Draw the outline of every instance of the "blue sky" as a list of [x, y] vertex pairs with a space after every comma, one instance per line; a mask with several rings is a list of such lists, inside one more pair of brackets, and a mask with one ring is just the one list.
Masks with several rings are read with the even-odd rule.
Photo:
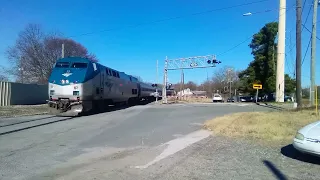
[[[170, 0], [154, 1], [139, 0], [133, 1], [109, 1], [67, 0], [45, 1], [35, 0], [27, 2], [20, 0], [0, 0], [0, 65], [8, 66], [7, 60], [4, 53], [7, 47], [14, 44], [19, 32], [29, 23], [40, 23], [46, 32], [59, 31], [65, 36], [71, 37], [82, 44], [99, 58], [100, 63], [130, 74], [141, 76], [143, 80], [154, 82], [156, 78], [156, 60], [159, 60], [159, 81], [162, 81], [164, 61], [165, 57], [176, 58], [222, 53], [247, 39], [251, 35], [259, 31], [266, 23], [277, 20], [278, 14], [279, 1], [275, 0], [239, 7], [171, 20], [130, 28], [128, 26], [180, 16], [257, 1], [258, 0], [239, 0], [219, 1], [205, 0], [199, 1], [195, 0], [175, 1]], [[185, 81], [193, 80], [197, 83], [201, 83], [218, 68], [227, 65], [239, 70], [245, 69], [252, 59], [251, 50], [248, 46], [250, 40], [235, 49], [217, 57], [222, 63], [215, 68], [187, 70], [185, 72]], [[295, 9], [291, 8], [295, 5], [295, 1], [287, 0], [287, 6], [288, 10], [286, 18], [286, 45], [287, 59], [285, 64], [286, 73], [293, 75], [295, 68], [295, 48], [289, 53], [289, 47], [295, 44]], [[302, 69], [303, 86], [310, 85], [310, 48]], [[305, 29], [302, 34], [302, 51], [304, 55], [311, 34]], [[169, 71], [169, 81], [174, 83], [180, 80], [180, 71]], [[302, 20], [304, 22], [312, 0], [307, 0]], [[259, 12], [267, 10], [274, 10], [269, 12], [256, 14], [246, 17], [241, 14], [248, 12]], [[312, 10], [306, 25], [311, 31]], [[317, 52], [319, 52], [319, 41], [317, 41]], [[109, 29], [116, 29], [111, 31], [100, 32]], [[317, 62], [317, 70], [320, 66], [320, 62]], [[320, 78], [315, 81], [320, 85]], [[89, 35], [81, 34], [95, 32]], [[319, 70], [316, 77], [320, 75]]]

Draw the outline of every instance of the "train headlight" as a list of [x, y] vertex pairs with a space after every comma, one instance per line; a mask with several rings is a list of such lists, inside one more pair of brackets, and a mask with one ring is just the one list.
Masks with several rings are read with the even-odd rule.
[[74, 89], [78, 89], [78, 86], [74, 86]]
[[69, 82], [69, 80], [66, 80], [66, 84], [70, 83]]
[[61, 83], [64, 84], [65, 84], [65, 80], [61, 80]]

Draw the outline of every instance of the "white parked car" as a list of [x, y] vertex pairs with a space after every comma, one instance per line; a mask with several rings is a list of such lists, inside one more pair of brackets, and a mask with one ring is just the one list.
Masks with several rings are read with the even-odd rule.
[[223, 102], [223, 100], [222, 96], [218, 94], [214, 94], [213, 99], [212, 98], [213, 102]]
[[316, 121], [316, 122], [310, 124], [300, 129], [297, 133], [293, 141], [293, 144], [294, 148], [303, 153], [319, 156], [320, 156], [320, 121]]

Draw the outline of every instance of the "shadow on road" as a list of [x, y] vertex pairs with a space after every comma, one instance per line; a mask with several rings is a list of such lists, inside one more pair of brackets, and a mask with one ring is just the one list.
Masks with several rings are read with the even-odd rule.
[[47, 119], [54, 117], [55, 117], [53, 114], [52, 116], [40, 118], [33, 119], [24, 121], [20, 121], [20, 122], [13, 123], [2, 125], [0, 125], [0, 129], [2, 127], [5, 127], [15, 125], [29, 122], [42, 120]]
[[136, 106], [141, 106], [149, 104], [155, 101], [141, 101], [139, 104], [130, 106], [128, 105], [123, 104], [115, 105], [106, 106], [104, 109], [100, 110], [91, 110], [91, 111], [79, 114], [79, 116], [89, 116], [103, 113], [112, 112], [125, 109]]
[[313, 164], [320, 165], [320, 157], [314, 156], [308, 154], [304, 154], [295, 149], [292, 144], [285, 146], [281, 148], [281, 154], [282, 154], [287, 157], [300, 161]]
[[[5, 125], [0, 126], [0, 128], [4, 128], [10, 126], [12, 126], [25, 123], [36, 121], [44, 120], [57, 117], [64, 117], [64, 119], [61, 119], [48, 122], [30, 126], [26, 125], [27, 126], [16, 129], [0, 133], [0, 136], [17, 132], [33, 128], [47, 125], [60, 122], [74, 119], [80, 116], [88, 116], [103, 113], [116, 111], [128, 108], [133, 106], [123, 105], [117, 105], [113, 106], [109, 106], [105, 108], [101, 111], [100, 112], [96, 111], [91, 111], [74, 117], [70, 116], [63, 116], [55, 115], [48, 117], [40, 118], [24, 121], [19, 122]], [[154, 101], [141, 101], [138, 105], [134, 105], [134, 106], [145, 105], [152, 103]]]
[[275, 165], [271, 162], [267, 160], [263, 160], [264, 165], [278, 178], [276, 179], [282, 180], [286, 180], [288, 179]]
[[265, 105], [264, 103], [264, 105], [260, 103], [255, 103], [259, 106], [264, 107], [277, 110], [281, 111], [282, 110], [287, 110], [287, 109], [282, 107], [270, 105], [266, 103]]
[[0, 132], [0, 136], [13, 133], [29, 129], [42, 126], [55, 123], [69, 120], [73, 119], [73, 117], [69, 117], [67, 118], [58, 120], [49, 122], [36, 125], [32, 126], [29, 126], [13, 130], [1, 133]]

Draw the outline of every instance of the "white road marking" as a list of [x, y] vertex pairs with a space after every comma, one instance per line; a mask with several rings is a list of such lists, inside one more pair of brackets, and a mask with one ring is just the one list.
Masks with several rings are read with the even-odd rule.
[[236, 106], [247, 106], [251, 104], [249, 104], [239, 104]]
[[169, 146], [158, 156], [153, 160], [145, 165], [141, 166], [135, 166], [135, 168], [142, 169], [144, 169], [165, 158], [176, 153], [177, 152], [197, 142], [208, 137], [211, 133], [210, 131], [204, 130], [199, 130], [184, 136], [170, 141], [160, 146], [167, 145]]
[[205, 124], [199, 123], [191, 123], [188, 125], [199, 126], [203, 126]]
[[179, 138], [183, 136], [182, 134], [175, 134], [173, 135], [175, 138]]

